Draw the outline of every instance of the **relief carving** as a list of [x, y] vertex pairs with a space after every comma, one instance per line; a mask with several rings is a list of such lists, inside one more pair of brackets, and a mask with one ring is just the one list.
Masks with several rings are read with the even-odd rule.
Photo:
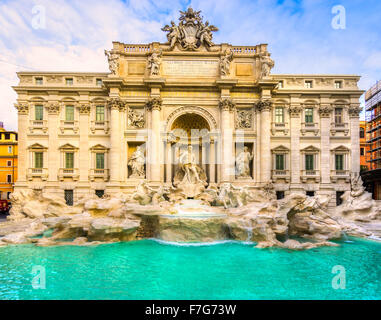
[[236, 128], [239, 129], [248, 129], [252, 127], [252, 115], [253, 115], [251, 110], [237, 110], [236, 119]]
[[144, 128], [145, 124], [144, 110], [143, 109], [139, 110], [140, 109], [129, 108], [128, 113], [128, 126], [132, 128]]
[[112, 75], [117, 76], [119, 65], [119, 55], [114, 53], [111, 51], [104, 50], [106, 57], [107, 55], [109, 65], [109, 69]]

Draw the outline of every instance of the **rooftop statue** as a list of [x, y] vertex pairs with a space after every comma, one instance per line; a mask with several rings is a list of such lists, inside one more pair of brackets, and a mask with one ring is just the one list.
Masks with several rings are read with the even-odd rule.
[[208, 49], [214, 45], [212, 41], [213, 33], [211, 32], [218, 31], [218, 28], [213, 25], [210, 25], [208, 21], [204, 23], [200, 15], [201, 11], [195, 11], [190, 7], [186, 12], [180, 11], [179, 25], [178, 26], [171, 20], [171, 26], [167, 25], [162, 28], [162, 30], [168, 32], [167, 36], [168, 42], [170, 45], [170, 50], [173, 50], [176, 44], [179, 44], [181, 50], [197, 50], [203, 45]]

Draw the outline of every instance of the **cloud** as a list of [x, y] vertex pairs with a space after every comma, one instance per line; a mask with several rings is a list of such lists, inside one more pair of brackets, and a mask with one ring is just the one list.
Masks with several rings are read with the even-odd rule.
[[36, 15], [31, 12], [36, 3], [26, 0], [3, 0], [0, 5], [0, 94], [2, 98], [0, 117], [8, 129], [17, 129], [17, 114], [13, 107], [16, 95], [11, 86], [17, 84], [16, 71], [24, 70], [61, 71], [108, 71], [106, 59], [102, 50], [112, 47], [112, 41], [119, 41], [129, 43], [148, 43], [154, 41], [166, 42], [165, 34], [160, 30], [163, 25], [179, 18], [178, 10], [183, 10], [190, 5], [195, 9], [202, 10], [202, 15], [213, 24], [219, 27], [220, 31], [215, 34], [214, 41], [242, 45], [254, 45], [260, 43], [268, 43], [272, 56], [276, 63], [273, 73], [325, 73], [356, 74], [363, 75], [359, 85], [365, 90], [379, 78], [381, 65], [381, 45], [379, 29], [379, 14], [381, 7], [381, 2], [374, 0], [368, 0], [366, 7], [361, 0], [344, 0], [340, 2], [346, 8], [346, 30], [336, 30], [331, 27], [332, 14], [331, 9], [338, 2], [331, 0], [242, 0], [238, 1], [224, 0], [205, 1], [201, 0], [124, 0], [84, 0], [80, 1], [70, 0], [39, 0], [38, 5], [45, 7], [46, 19], [46, 29], [33, 29], [32, 22]]

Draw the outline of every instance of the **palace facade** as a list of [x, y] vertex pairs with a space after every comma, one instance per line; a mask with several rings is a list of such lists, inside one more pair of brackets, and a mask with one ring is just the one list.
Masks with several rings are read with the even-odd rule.
[[132, 193], [139, 181], [145, 180], [152, 186], [173, 184], [181, 150], [190, 146], [203, 172], [208, 186], [214, 186], [224, 182], [258, 188], [272, 182], [279, 198], [290, 193], [327, 194], [332, 195], [331, 206], [335, 205], [343, 192], [350, 189], [350, 173], [360, 171], [359, 129], [360, 97], [363, 92], [356, 86], [360, 77], [352, 75], [327, 75], [271, 74], [270, 70], [274, 65], [266, 45], [240, 46], [212, 43], [212, 34], [217, 28], [202, 21], [199, 13], [189, 9], [181, 14], [180, 23], [162, 28], [168, 33], [168, 43], [135, 44], [113, 43], [113, 48], [106, 52], [111, 73], [18, 72], [20, 82], [14, 88], [18, 95], [16, 106], [18, 112], [19, 156], [17, 189], [31, 188], [65, 197], [69, 204], [86, 194], [95, 193], [99, 196], [120, 192]]

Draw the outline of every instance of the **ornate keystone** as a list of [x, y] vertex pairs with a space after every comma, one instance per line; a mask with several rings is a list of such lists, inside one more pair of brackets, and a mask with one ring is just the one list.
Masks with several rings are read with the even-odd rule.
[[235, 110], [236, 106], [232, 99], [228, 98], [221, 98], [219, 104], [220, 109], [224, 111], [231, 111]]
[[146, 102], [146, 106], [148, 110], [161, 110], [162, 103], [162, 99], [160, 98], [151, 98]]
[[28, 114], [29, 110], [29, 105], [26, 103], [22, 103], [24, 104], [16, 104], [14, 105], [17, 110], [18, 110], [18, 114]]
[[272, 101], [269, 99], [262, 99], [264, 100], [259, 100], [256, 104], [256, 108], [260, 111], [270, 111], [272, 107]]

